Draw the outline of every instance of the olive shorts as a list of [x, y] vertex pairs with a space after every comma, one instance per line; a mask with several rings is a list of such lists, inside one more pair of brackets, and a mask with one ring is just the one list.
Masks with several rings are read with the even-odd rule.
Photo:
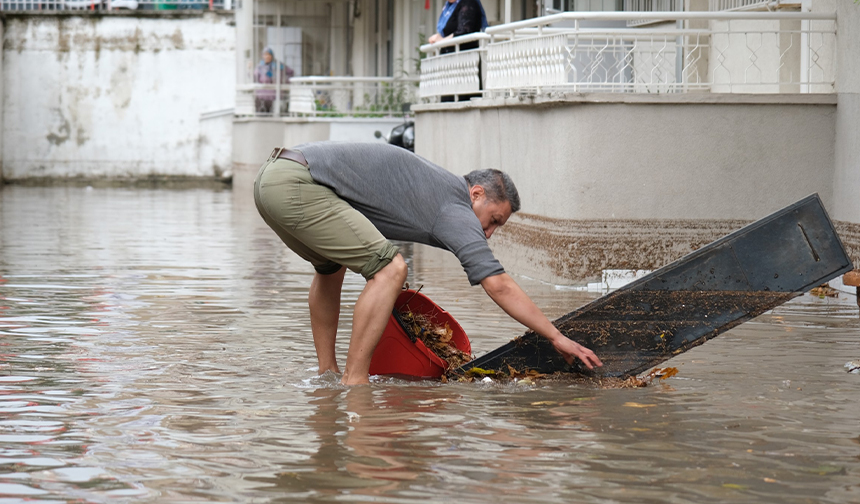
[[270, 158], [261, 168], [255, 180], [254, 189], [255, 202], [260, 215], [290, 249], [312, 264], [319, 274], [333, 274], [345, 266], [369, 280], [398, 254], [398, 248], [388, 241], [367, 218], [338, 196], [329, 188], [316, 183], [305, 166], [291, 160]]

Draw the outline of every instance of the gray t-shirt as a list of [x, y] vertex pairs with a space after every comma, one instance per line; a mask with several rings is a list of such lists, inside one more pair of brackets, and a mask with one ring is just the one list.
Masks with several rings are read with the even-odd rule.
[[503, 273], [504, 269], [490, 250], [480, 222], [472, 209], [467, 183], [464, 179], [402, 148], [382, 143], [317, 142], [298, 145], [294, 149], [302, 152], [308, 162], [310, 174], [315, 181], [332, 189], [335, 193], [368, 218], [387, 239], [421, 243], [449, 250], [459, 259], [472, 285], [476, 285], [485, 278]]

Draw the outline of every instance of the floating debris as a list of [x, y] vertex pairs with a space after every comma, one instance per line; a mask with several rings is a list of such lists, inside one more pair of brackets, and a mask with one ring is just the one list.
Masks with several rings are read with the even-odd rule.
[[854, 360], [856, 361], [851, 361], [847, 362], [844, 366], [845, 367], [847, 372], [850, 373], [856, 374], [860, 374], [860, 360]]
[[468, 370], [465, 374], [465, 376], [470, 377], [482, 377], [490, 375], [496, 375], [496, 370], [487, 370], [477, 367], [473, 367]]
[[449, 379], [464, 382], [484, 381], [491, 376], [493, 381], [504, 382], [512, 381], [522, 385], [532, 385], [538, 382], [573, 382], [593, 385], [599, 388], [607, 389], [616, 388], [635, 388], [646, 387], [656, 379], [661, 380], [677, 375], [679, 371], [674, 367], [655, 368], [643, 376], [631, 376], [624, 379], [612, 377], [608, 378], [587, 378], [580, 376], [574, 376], [569, 373], [558, 372], [554, 373], [542, 373], [536, 370], [528, 369], [521, 371], [516, 369], [508, 364], [506, 372], [475, 367], [467, 370], [462, 374], [457, 374], [452, 367], [447, 376], [443, 376], [443, 382], [447, 383]]
[[655, 368], [647, 374], [640, 377], [634, 376], [627, 377], [626, 379], [612, 378], [599, 379], [596, 384], [601, 388], [607, 389], [614, 388], [636, 388], [645, 387], [652, 383], [654, 379], [663, 380], [678, 374], [678, 369], [674, 367], [665, 367], [663, 368]]
[[826, 283], [811, 289], [810, 292], [811, 295], [824, 299], [826, 297], [839, 297], [839, 291], [831, 287]]
[[452, 341], [453, 331], [447, 323], [443, 325], [436, 323], [429, 317], [423, 314], [406, 310], [400, 312], [400, 316], [407, 332], [419, 340], [437, 356], [448, 364], [448, 369], [455, 369], [472, 360], [473, 356], [458, 349]]

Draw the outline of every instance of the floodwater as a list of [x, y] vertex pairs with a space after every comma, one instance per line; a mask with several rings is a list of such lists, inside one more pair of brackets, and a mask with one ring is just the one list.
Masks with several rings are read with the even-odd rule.
[[[147, 502], [170, 503], [210, 502], [567, 503], [860, 502], [860, 374], [847, 374], [844, 363], [860, 359], [860, 321], [854, 295], [822, 299], [806, 295], [665, 363], [678, 368], [680, 374], [642, 389], [599, 389], [583, 385], [552, 383], [534, 385], [418, 382], [379, 378], [368, 387], [343, 388], [332, 375], [318, 377], [305, 299], [312, 271], [288, 251], [264, 225], [248, 196], [227, 191], [9, 187], [0, 190], [0, 502]], [[425, 247], [406, 246], [411, 282], [450, 312], [462, 323], [479, 355], [522, 333], [477, 287], [472, 289], [452, 255]], [[598, 296], [519, 279], [548, 315], [558, 317]], [[363, 284], [359, 276], [347, 275], [339, 350], [343, 365], [352, 305]]]

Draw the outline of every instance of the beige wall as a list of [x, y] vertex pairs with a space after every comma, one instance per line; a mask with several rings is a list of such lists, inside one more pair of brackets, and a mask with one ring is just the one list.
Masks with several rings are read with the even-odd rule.
[[[416, 152], [459, 174], [472, 169], [494, 167], [509, 172], [519, 186], [524, 212], [558, 219], [756, 219], [816, 191], [830, 208], [834, 203], [834, 142], [837, 112], [833, 96], [801, 97], [717, 95], [675, 96], [630, 102], [631, 98], [615, 95], [582, 100], [546, 102], [532, 105], [474, 107], [453, 105], [422, 106], [416, 118]], [[811, 104], [797, 103], [809, 99]]]

